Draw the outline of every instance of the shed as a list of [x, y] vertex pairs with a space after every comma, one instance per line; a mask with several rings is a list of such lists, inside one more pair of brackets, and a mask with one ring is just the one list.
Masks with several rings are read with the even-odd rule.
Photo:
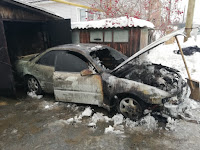
[[154, 28], [154, 26], [151, 22], [144, 20], [131, 17], [122, 17], [118, 18], [112, 18], [95, 21], [77, 22], [75, 22], [71, 24], [72, 30], [72, 43], [95, 43], [107, 45], [122, 52], [124, 54], [128, 56], [130, 56], [137, 52], [140, 49], [148, 45], [148, 29], [150, 29]]
[[67, 43], [71, 43], [71, 24], [70, 19], [64, 19], [50, 12], [45, 11], [42, 9], [23, 2], [19, 2], [14, 0], [1, 0], [0, 3], [0, 73], [0, 95], [10, 95], [15, 93], [15, 87], [13, 70], [14, 70], [13, 65], [15, 61], [18, 56], [26, 55], [40, 52], [50, 47], [58, 45]]

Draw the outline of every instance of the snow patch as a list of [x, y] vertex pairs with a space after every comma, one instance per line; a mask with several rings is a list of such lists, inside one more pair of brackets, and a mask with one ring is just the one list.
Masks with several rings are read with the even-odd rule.
[[91, 107], [88, 107], [82, 112], [81, 117], [87, 116], [87, 117], [91, 116], [93, 111], [92, 111]]
[[177, 121], [177, 120], [170, 117], [167, 118], [167, 123], [165, 129], [168, 130], [174, 131], [176, 129]]
[[117, 114], [113, 116], [112, 119], [114, 122], [114, 126], [116, 126], [122, 124], [124, 122], [124, 118], [122, 114]]
[[44, 96], [42, 95], [38, 95], [34, 92], [27, 92], [27, 95], [30, 97], [34, 99], [40, 99]]
[[106, 127], [104, 132], [105, 134], [109, 133], [120, 134], [125, 133], [119, 130], [115, 130], [115, 128], [110, 125], [109, 126], [107, 129]]
[[112, 120], [112, 119], [107, 116], [103, 116], [105, 115], [102, 113], [97, 113], [99, 112], [95, 113], [94, 113], [91, 119], [89, 124], [92, 125], [90, 124], [95, 125], [97, 125], [95, 124], [99, 121], [103, 121], [108, 122]]
[[[63, 121], [67, 124], [74, 123], [81, 123], [82, 122], [82, 118], [86, 116], [86, 117], [90, 117], [91, 116], [93, 111], [92, 110], [90, 107], [89, 107], [85, 108], [85, 109], [82, 113], [81, 115], [73, 117], [74, 118], [70, 118], [66, 120]], [[75, 108], [77, 108], [76, 106]]]
[[157, 122], [158, 123], [157, 119], [156, 121], [154, 117], [149, 114], [149, 115], [146, 116], [140, 120], [140, 124], [144, 127], [149, 130], [152, 130], [157, 129], [158, 126]]
[[175, 118], [181, 118], [185, 120], [193, 122], [200, 123], [200, 103], [191, 99], [187, 98], [183, 101], [183, 102], [178, 105], [171, 104], [170, 102], [165, 104], [165, 106], [164, 104], [165, 109], [164, 113]]
[[105, 19], [94, 21], [77, 22], [72, 22], [71, 24], [71, 28], [74, 29], [79, 28], [77, 29], [81, 29], [98, 28], [111, 28], [128, 27], [143, 27], [154, 28], [154, 27], [153, 23], [150, 22], [145, 20], [139, 19], [132, 17], [120, 17], [118, 18], [111, 18]]
[[[162, 64], [162, 65], [177, 69], [178, 70], [179, 70], [183, 78], [188, 78], [186, 70], [182, 59], [181, 55], [175, 54], [174, 51], [179, 49], [176, 42], [175, 44], [165, 45], [164, 44], [159, 46], [158, 46], [150, 51], [148, 54], [144, 55], [146, 57], [142, 57], [146, 60], [148, 60], [156, 64]], [[194, 53], [193, 55], [189, 56], [185, 56], [186, 61], [189, 71], [191, 75], [192, 79], [199, 80], [200, 72], [200, 53]], [[198, 41], [196, 42], [192, 36], [186, 43], [181, 42], [182, 40], [183, 39], [179, 40], [181, 44], [182, 49], [183, 48], [191, 46], [196, 46], [200, 47], [200, 41]]]
[[11, 134], [15, 134], [19, 131], [17, 129], [13, 129], [11, 132]]
[[101, 45], [98, 45], [93, 47], [90, 49], [93, 51], [103, 48], [102, 47]]
[[51, 110], [59, 106], [57, 105], [60, 103], [56, 102], [42, 101], [40, 105], [41, 105], [41, 107], [47, 110]]

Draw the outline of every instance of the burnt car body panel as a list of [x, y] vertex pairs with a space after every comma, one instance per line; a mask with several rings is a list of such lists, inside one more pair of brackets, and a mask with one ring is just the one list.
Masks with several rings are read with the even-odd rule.
[[[113, 76], [107, 73], [103, 73], [102, 76], [104, 84], [104, 93], [107, 97], [110, 100], [114, 98], [116, 96], [122, 94], [129, 94], [133, 95], [137, 97], [143, 101], [150, 104], [162, 104], [162, 101], [163, 99], [171, 97], [171, 93], [170, 95], [169, 93], [152, 86], [138, 82], [135, 81], [122, 78], [119, 78], [115, 76]], [[108, 105], [116, 102], [105, 101], [107, 100], [105, 99], [104, 103], [105, 103]]]
[[54, 74], [54, 91], [55, 99], [58, 101], [70, 102], [79, 103], [89, 104], [101, 106], [103, 105], [103, 89], [101, 77], [100, 75], [82, 76], [77, 72], [72, 73], [60, 72], [55, 71]]
[[[157, 104], [162, 105], [164, 100], [168, 99], [174, 96], [181, 95], [182, 89], [186, 84], [176, 70], [161, 65], [149, 64], [150, 68], [154, 67], [153, 72], [150, 70], [151, 74], [150, 78], [156, 81], [154, 83], [149, 80], [141, 79], [143, 74], [139, 70], [141, 69], [145, 70], [147, 68], [136, 68], [139, 69], [134, 73], [135, 65], [135, 58], [148, 51], [154, 47], [164, 42], [174, 36], [183, 35], [181, 31], [171, 34], [151, 44], [129, 58], [123, 55], [109, 47], [108, 46], [92, 44], [70, 44], [53, 47], [38, 55], [32, 55], [32, 58], [28, 59], [23, 58], [17, 62], [17, 69], [21, 77], [28, 75], [34, 76], [39, 82], [44, 92], [54, 92], [56, 100], [60, 101], [80, 103], [91, 104], [101, 106], [108, 109], [117, 103], [116, 97], [120, 94], [130, 94], [149, 104]], [[60, 51], [55, 57], [55, 66], [45, 66], [39, 63], [38, 62], [49, 53], [54, 51]], [[83, 76], [81, 74], [82, 69], [89, 69], [94, 73]], [[73, 54], [73, 57], [69, 59], [64, 58], [65, 54], [68, 57]], [[78, 68], [70, 67], [77, 63]], [[157, 76], [153, 75], [158, 72]], [[169, 85], [174, 82], [176, 84]], [[78, 57], [82, 62], [78, 60]], [[83, 67], [85, 63], [86, 67]], [[138, 76], [136, 78], [137, 72]]]

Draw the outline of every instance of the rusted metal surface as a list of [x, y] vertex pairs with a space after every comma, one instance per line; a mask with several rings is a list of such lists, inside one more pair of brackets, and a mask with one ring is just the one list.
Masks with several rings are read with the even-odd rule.
[[[187, 79], [187, 82], [190, 87], [191, 91], [190, 98], [191, 98], [197, 101], [200, 101], [200, 86], [199, 81], [198, 81]], [[191, 82], [193, 83], [193, 87], [192, 89]]]
[[92, 75], [93, 73], [94, 72], [88, 69], [84, 69], [86, 70], [81, 71], [80, 75], [81, 73], [81, 77], [82, 76]]

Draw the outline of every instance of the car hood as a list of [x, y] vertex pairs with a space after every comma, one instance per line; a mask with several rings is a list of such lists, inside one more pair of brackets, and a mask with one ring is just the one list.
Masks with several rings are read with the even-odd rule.
[[155, 47], [167, 41], [171, 38], [176, 36], [181, 35], [185, 36], [184, 32], [184, 28], [181, 29], [176, 31], [175, 31], [159, 39], [154, 42], [153, 42], [147, 46], [140, 50], [136, 53], [123, 62], [114, 69], [113, 69], [111, 73], [115, 72], [116, 71], [120, 68], [128, 63], [134, 59], [138, 57], [144, 53], [148, 52], [149, 51]]

